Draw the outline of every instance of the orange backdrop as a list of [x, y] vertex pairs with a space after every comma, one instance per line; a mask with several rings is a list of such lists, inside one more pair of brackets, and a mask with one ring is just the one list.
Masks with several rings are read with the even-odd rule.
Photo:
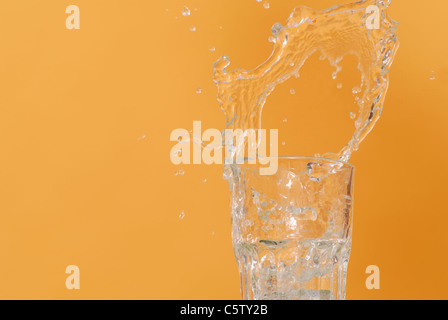
[[[0, 298], [87, 299], [94, 298], [155, 299], [239, 299], [239, 281], [231, 244], [228, 182], [222, 180], [222, 166], [175, 166], [170, 161], [170, 132], [177, 128], [192, 129], [192, 120], [201, 120], [203, 128], [224, 128], [224, 117], [216, 101], [216, 89], [212, 81], [212, 65], [223, 53], [231, 58], [233, 67], [254, 68], [271, 54], [270, 29], [275, 22], [284, 23], [294, 6], [305, 5], [322, 10], [342, 0], [270, 0], [269, 10], [255, 0], [168, 0], [160, 1], [128, 0], [54, 0], [42, 1], [6, 0], [0, 6]], [[349, 269], [347, 299], [375, 299], [448, 298], [448, 268], [446, 227], [448, 220], [445, 203], [447, 174], [448, 140], [448, 53], [446, 17], [448, 2], [438, 0], [392, 0], [391, 16], [400, 23], [401, 46], [391, 72], [391, 84], [382, 118], [351, 161], [357, 166], [353, 247]], [[313, 56], [303, 69], [302, 78], [285, 83], [276, 90], [266, 104], [263, 123], [265, 128], [277, 128], [284, 145], [279, 147], [281, 155], [309, 155], [339, 150], [354, 130], [348, 112], [355, 111], [351, 89], [359, 81], [354, 58], [345, 58], [340, 79], [344, 86], [338, 91], [329, 65]], [[365, 268], [375, 264], [381, 269], [381, 290], [367, 291]], [[81, 30], [67, 30], [65, 8], [72, 4], [80, 6]], [[65, 268], [73, 264], [80, 267], [81, 290], [67, 290]], [[191, 8], [191, 16], [185, 18], [181, 13], [184, 4]], [[181, 168], [185, 175], [174, 175]], [[183, 210], [186, 217], [178, 219]]]

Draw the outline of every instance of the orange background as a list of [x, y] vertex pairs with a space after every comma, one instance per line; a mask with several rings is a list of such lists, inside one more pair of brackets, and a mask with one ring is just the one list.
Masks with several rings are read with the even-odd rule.
[[[223, 53], [231, 58], [233, 68], [254, 68], [269, 56], [272, 45], [267, 41], [271, 26], [278, 21], [284, 23], [295, 6], [306, 5], [322, 10], [342, 0], [271, 0], [269, 10], [254, 0], [198, 0], [130, 1], [104, 0], [41, 1], [7, 0], [0, 5], [0, 214], [0, 298], [85, 299], [95, 298], [150, 299], [236, 299], [240, 297], [237, 269], [231, 246], [228, 182], [222, 180], [222, 166], [176, 166], [170, 163], [170, 132], [177, 128], [192, 129], [192, 120], [201, 120], [203, 129], [224, 127], [224, 117], [216, 101], [216, 89], [212, 80], [212, 65]], [[357, 166], [353, 246], [348, 279], [347, 299], [415, 299], [448, 298], [447, 216], [446, 207], [448, 140], [448, 52], [447, 1], [393, 0], [390, 14], [398, 22], [401, 46], [391, 72], [391, 84], [382, 118], [350, 161]], [[345, 59], [339, 81], [345, 86], [338, 91], [329, 64], [314, 57], [303, 67], [302, 78], [285, 83], [276, 90], [266, 105], [263, 123], [265, 128], [278, 128], [284, 146], [280, 146], [281, 155], [309, 155], [339, 150], [354, 131], [348, 112], [355, 111], [351, 89], [357, 82], [354, 58]], [[81, 289], [69, 291], [65, 286], [65, 268], [72, 264], [79, 266], [81, 273]], [[365, 268], [377, 264], [381, 271], [381, 290], [367, 291]], [[65, 7], [77, 4], [81, 12], [81, 30], [67, 30]], [[188, 18], [181, 15], [182, 5], [188, 5], [193, 13]], [[174, 176], [178, 169], [185, 170], [184, 176]], [[433, 69], [437, 79], [429, 80]], [[196, 94], [196, 87], [202, 87], [202, 94]], [[198, 31], [188, 31], [193, 24]], [[186, 218], [178, 219], [183, 210]]]

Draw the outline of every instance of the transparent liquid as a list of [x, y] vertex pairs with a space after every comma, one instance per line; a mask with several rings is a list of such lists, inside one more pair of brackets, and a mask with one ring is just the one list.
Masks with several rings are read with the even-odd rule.
[[[237, 69], [229, 72], [230, 59], [224, 55], [215, 64], [214, 80], [218, 89], [218, 101], [226, 117], [228, 128], [239, 129], [260, 129], [263, 106], [270, 95], [278, 85], [294, 76], [299, 78], [301, 69], [311, 55], [319, 51], [322, 60], [326, 60], [336, 69], [331, 76], [335, 79], [342, 69], [340, 63], [346, 55], [355, 55], [358, 60], [358, 68], [361, 74], [360, 84], [353, 91], [359, 110], [354, 120], [354, 134], [345, 147], [336, 154], [326, 153], [325, 157], [348, 162], [353, 151], [358, 150], [359, 145], [376, 124], [382, 112], [389, 81], [389, 71], [398, 48], [398, 39], [396, 33], [397, 23], [389, 18], [387, 10], [391, 0], [367, 0], [349, 4], [339, 5], [320, 12], [307, 7], [298, 7], [291, 13], [285, 26], [277, 22], [272, 28], [273, 35], [270, 39], [273, 43], [273, 51], [268, 60], [253, 70]], [[367, 29], [370, 15], [367, 9], [372, 5], [376, 5], [380, 11], [380, 29]], [[246, 146], [243, 142], [233, 150], [234, 154]], [[226, 145], [234, 145], [228, 141]]]
[[[389, 83], [389, 71], [398, 48], [397, 25], [388, 15], [389, 0], [365, 0], [350, 4], [339, 5], [320, 12], [306, 7], [298, 7], [291, 13], [285, 26], [277, 22], [272, 28], [273, 53], [265, 62], [253, 70], [237, 69], [229, 72], [230, 58], [223, 56], [214, 65], [214, 80], [218, 89], [218, 101], [226, 117], [227, 129], [261, 129], [261, 116], [266, 101], [275, 88], [292, 77], [300, 77], [301, 68], [312, 54], [318, 53], [335, 68], [332, 78], [336, 79], [342, 68], [339, 64], [347, 54], [356, 56], [361, 77], [359, 86], [353, 88], [353, 94], [359, 108], [358, 113], [350, 115], [354, 122], [354, 133], [349, 142], [337, 154], [327, 153], [323, 157], [340, 161], [312, 160], [284, 161], [283, 166], [274, 177], [260, 177], [256, 169], [245, 169], [234, 164], [225, 165], [225, 178], [229, 180], [232, 197], [232, 217], [234, 249], [240, 272], [243, 299], [345, 299], [345, 282], [351, 242], [353, 168], [348, 168], [345, 164], [377, 122], [382, 112]], [[380, 29], [367, 28], [369, 13], [368, 7], [375, 4], [379, 10]], [[231, 140], [223, 142], [232, 157], [247, 147], [247, 140], [235, 143]]]
[[274, 300], [278, 299], [285, 300], [333, 300], [346, 294], [338, 289], [340, 277], [345, 277], [350, 249], [349, 244], [343, 240], [334, 240], [312, 239], [297, 241], [288, 239], [283, 241], [261, 240], [255, 243], [241, 242], [236, 244], [235, 249], [237, 257], [245, 263], [239, 263], [245, 275], [244, 280], [251, 283], [242, 283], [243, 287], [251, 289], [245, 292], [247, 299], [264, 300]]

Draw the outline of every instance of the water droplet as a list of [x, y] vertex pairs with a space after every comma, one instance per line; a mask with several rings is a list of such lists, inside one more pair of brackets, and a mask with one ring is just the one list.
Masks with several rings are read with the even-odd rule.
[[436, 80], [436, 78], [435, 71], [431, 71], [431, 74], [429, 78], [431, 81]]
[[205, 179], [204, 177], [202, 180], [203, 183], [206, 183], [207, 181], [206, 177]]
[[179, 216], [179, 219], [182, 220], [185, 218], [185, 213], [183, 210]]
[[270, 5], [268, 1], [266, 1], [263, 3], [263, 7], [266, 9], [269, 9], [270, 7]]
[[290, 63], [291, 68], [292, 67], [296, 66], [295, 65], [295, 64], [292, 60]]
[[277, 37], [280, 32], [283, 28], [283, 25], [282, 27], [281, 23], [278, 22], [274, 24], [271, 29], [272, 34], [276, 37]]
[[192, 32], [195, 32], [197, 30], [195, 26], [192, 26], [188, 29]]
[[333, 72], [332, 75], [332, 79], [335, 80], [337, 79], [337, 72]]
[[296, 93], [294, 89], [290, 89], [290, 94], [293, 95]]
[[223, 26], [219, 26], [219, 30], [223, 30]]
[[353, 112], [350, 113], [350, 117], [353, 121], [356, 117], [356, 114]]
[[216, 50], [215, 47], [211, 46], [209, 47], [209, 51], [214, 52]]
[[355, 95], [361, 92], [361, 88], [360, 88], [356, 86], [354, 88], [353, 86], [352, 93]]
[[343, 86], [342, 83], [338, 83], [337, 85], [337, 89], [342, 89]]
[[282, 122], [283, 121], [285, 123], [289, 120], [287, 118], [283, 118]]
[[198, 88], [197, 86], [196, 91], [197, 94], [201, 94], [202, 92], [202, 90], [199, 86]]
[[283, 140], [281, 144], [283, 145], [281, 146], [283, 146], [287, 145], [286, 144], [285, 140], [284, 142]]
[[182, 15], [185, 16], [190, 16], [191, 13], [189, 8], [186, 6], [184, 6], [182, 10]]
[[179, 176], [180, 175], [184, 175], [185, 174], [184, 169], [183, 171], [182, 169], [178, 171]]

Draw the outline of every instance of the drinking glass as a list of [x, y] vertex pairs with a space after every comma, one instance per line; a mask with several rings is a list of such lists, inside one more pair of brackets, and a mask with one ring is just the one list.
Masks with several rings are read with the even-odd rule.
[[346, 277], [351, 247], [353, 190], [354, 167], [348, 163], [324, 158], [288, 157], [278, 159], [278, 169], [275, 175], [260, 175], [260, 165], [242, 164], [229, 166], [230, 174], [233, 247], [240, 273], [242, 299], [271, 300], [277, 299], [286, 300], [296, 299], [329, 300], [343, 300], [346, 295]]

